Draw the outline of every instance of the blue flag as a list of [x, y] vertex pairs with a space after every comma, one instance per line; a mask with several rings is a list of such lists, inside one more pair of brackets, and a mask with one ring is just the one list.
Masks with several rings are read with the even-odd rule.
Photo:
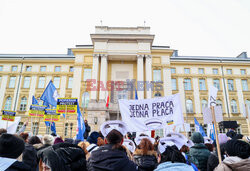
[[194, 116], [195, 128], [196, 132], [200, 132], [203, 137], [206, 136], [206, 135], [202, 127], [199, 123], [195, 117]]
[[37, 105], [38, 103], [37, 99], [33, 96], [32, 97], [32, 103], [33, 105]]
[[135, 90], [135, 99], [138, 100], [138, 97], [136, 87]]
[[48, 106], [48, 104], [53, 106], [56, 107], [57, 105], [57, 99], [59, 96], [59, 94], [58, 94], [56, 89], [53, 83], [51, 82], [53, 81], [50, 81], [42, 95], [40, 99], [43, 100], [45, 105]]
[[215, 132], [214, 125], [213, 123], [213, 128], [214, 129], [210, 130], [210, 137], [214, 142], [215, 140]]
[[77, 132], [76, 139], [83, 141], [84, 139], [84, 135], [83, 135], [85, 131], [85, 125], [83, 117], [81, 113], [80, 108], [77, 102], [77, 130], [78, 130]]
[[[56, 133], [56, 129], [55, 122], [52, 122], [51, 127], [51, 131], [55, 133]], [[50, 122], [49, 121], [45, 121], [45, 125], [48, 127], [50, 127]]]

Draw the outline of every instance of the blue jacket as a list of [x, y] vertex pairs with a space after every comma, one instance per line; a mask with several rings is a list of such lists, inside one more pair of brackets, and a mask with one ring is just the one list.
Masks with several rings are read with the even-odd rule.
[[157, 168], [153, 171], [194, 171], [192, 167], [192, 166], [189, 165], [184, 163], [175, 163], [169, 162], [165, 162], [160, 164], [159, 164]]

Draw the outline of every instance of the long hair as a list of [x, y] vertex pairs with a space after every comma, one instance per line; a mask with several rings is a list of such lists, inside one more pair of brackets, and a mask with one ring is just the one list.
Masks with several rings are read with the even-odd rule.
[[36, 136], [32, 136], [28, 141], [28, 144], [35, 145], [33, 144], [38, 144], [42, 143], [40, 139]]
[[166, 150], [161, 154], [161, 163], [165, 162], [170, 161], [173, 163], [177, 162], [182, 163], [186, 163], [186, 161], [184, 157], [175, 145], [171, 146], [167, 146]]
[[139, 149], [141, 149], [144, 156], [145, 155], [146, 155], [148, 151], [153, 151], [154, 149], [154, 147], [150, 140], [146, 138], [143, 138], [140, 143], [139, 145]]
[[112, 149], [122, 149], [120, 150], [124, 149], [121, 147], [121, 143], [123, 139], [123, 138], [122, 134], [118, 131], [114, 129], [113, 130], [109, 132], [109, 133], [106, 137], [108, 144], [112, 144]]

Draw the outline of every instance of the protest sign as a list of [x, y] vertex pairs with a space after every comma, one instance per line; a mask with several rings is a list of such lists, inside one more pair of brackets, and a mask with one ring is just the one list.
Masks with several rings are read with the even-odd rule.
[[119, 105], [122, 118], [123, 121], [127, 124], [129, 129], [134, 132], [137, 131], [144, 131], [165, 128], [170, 125], [184, 124], [183, 117], [181, 106], [181, 103], [179, 94], [169, 96], [150, 99], [134, 100], [124, 100], [126, 99], [119, 100]]
[[44, 121], [55, 122], [61, 121], [60, 120], [60, 114], [56, 113], [56, 109], [45, 109]]
[[[16, 116], [14, 121], [12, 122], [8, 122], [9, 121], [2, 120], [2, 116], [0, 116], [0, 128], [7, 128], [7, 133], [14, 134], [15, 134], [19, 123], [21, 119], [21, 117]], [[7, 122], [9, 123], [7, 125]]]
[[14, 111], [3, 110], [2, 113], [2, 120], [7, 121], [9, 121], [14, 122], [15, 120], [15, 118], [16, 112]]
[[216, 87], [212, 86], [210, 86], [209, 91], [208, 105], [209, 107], [212, 106], [216, 106], [216, 100], [218, 89]]
[[47, 106], [37, 105], [31, 105], [30, 108], [29, 112], [29, 116], [34, 117], [44, 117], [44, 115], [45, 111], [44, 111], [46, 107]]
[[[203, 118], [204, 124], [209, 124], [213, 122], [213, 120], [211, 108], [207, 107], [205, 108], [203, 108]], [[221, 106], [216, 106], [214, 107], [215, 115], [216, 122], [220, 122], [223, 121], [223, 117], [222, 110]]]
[[78, 103], [76, 98], [58, 98], [57, 101], [57, 110], [56, 108], [57, 113], [62, 113], [73, 114], [77, 114], [77, 103]]

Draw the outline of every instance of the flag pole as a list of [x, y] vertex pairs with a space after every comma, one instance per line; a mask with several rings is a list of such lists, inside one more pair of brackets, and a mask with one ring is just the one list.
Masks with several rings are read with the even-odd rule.
[[250, 127], [249, 118], [249, 114], [248, 111], [249, 113], [247, 104], [245, 104], [246, 114], [246, 119], [248, 127], [248, 134], [250, 134]]
[[211, 111], [213, 120], [214, 130], [215, 128], [214, 132], [215, 130], [216, 142], [217, 150], [219, 161], [220, 164], [222, 162], [221, 153], [219, 142], [217, 130], [216, 118], [215, 117], [214, 106], [209, 107], [211, 108]]

